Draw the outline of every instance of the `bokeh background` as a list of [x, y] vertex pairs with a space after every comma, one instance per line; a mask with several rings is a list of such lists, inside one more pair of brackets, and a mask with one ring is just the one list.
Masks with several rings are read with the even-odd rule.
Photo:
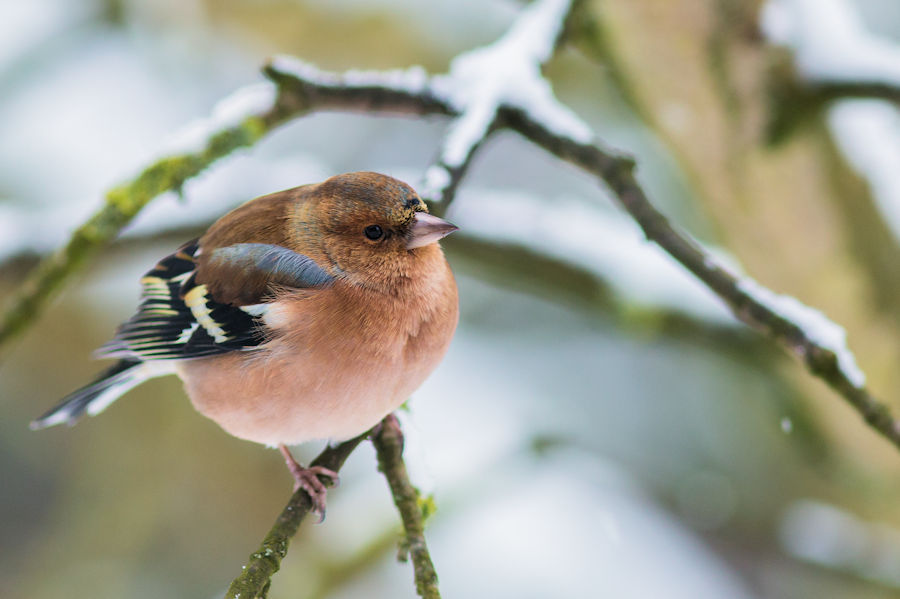
[[[460, 284], [462, 321], [449, 355], [402, 415], [408, 434], [407, 457], [415, 481], [438, 505], [427, 532], [446, 597], [887, 597], [900, 595], [900, 455], [861, 423], [858, 415], [785, 353], [735, 322], [711, 295], [649, 244], [590, 179], [508, 133], [491, 139], [474, 163], [447, 217], [464, 227], [444, 244]], [[230, 208], [257, 195], [354, 170], [378, 170], [417, 184], [439, 148], [444, 121], [326, 113], [304, 117], [221, 162], [176, 194], [159, 198], [70, 286], [28, 333], [4, 350], [0, 368], [0, 596], [7, 598], [220, 597], [284, 504], [292, 483], [277, 453], [230, 437], [191, 410], [177, 380], [153, 380], [78, 427], [30, 432], [26, 423], [99, 370], [89, 355], [134, 308], [143, 271]], [[900, 248], [894, 233], [900, 191], [900, 116], [890, 104], [872, 101], [815, 102], [794, 67], [794, 50], [771, 42], [759, 29], [762, 2], [731, 0], [606, 0], [587, 3], [596, 23], [557, 55], [546, 70], [559, 97], [589, 122], [606, 142], [636, 155], [641, 179], [655, 203], [680, 225], [772, 289], [798, 297], [843, 324], [871, 388], [896, 409], [900, 392]], [[294, 54], [329, 69], [422, 66], [441, 73], [457, 53], [496, 40], [520, 10], [516, 2], [380, 0], [0, 0], [0, 293], [8, 296], [35, 262], [100, 205], [103, 191], [133, 175], [166, 148], [174, 134], [236, 88], [260, 80], [259, 67], [272, 53]], [[411, 568], [395, 562], [399, 523], [369, 446], [351, 456], [322, 525], [304, 524], [272, 585], [272, 597], [414, 597]], [[872, 35], [900, 44], [900, 6], [893, 0], [826, 1], [820, 7], [840, 5]], [[799, 23], [822, 27], [813, 10]], [[308, 460], [321, 447], [299, 449]]]

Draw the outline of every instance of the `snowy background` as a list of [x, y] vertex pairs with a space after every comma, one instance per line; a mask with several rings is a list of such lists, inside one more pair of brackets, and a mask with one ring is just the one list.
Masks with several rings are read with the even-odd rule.
[[[476, 160], [448, 215], [463, 231], [444, 245], [460, 285], [462, 322], [446, 361], [414, 397], [406, 421], [408, 462], [415, 481], [439, 506], [427, 533], [446, 597], [808, 597], [884, 597], [900, 591], [900, 459], [871, 442], [871, 433], [848, 411], [822, 416], [817, 411], [842, 401], [803, 374], [801, 367], [739, 325], [712, 295], [666, 257], [583, 175], [508, 133], [491, 140]], [[152, 381], [77, 428], [32, 433], [26, 423], [98, 370], [90, 355], [131, 312], [138, 295], [138, 277], [155, 261], [232, 207], [257, 195], [356, 170], [379, 170], [421, 187], [441, 144], [444, 122], [327, 113], [297, 120], [189, 182], [182, 194], [158, 198], [0, 361], [0, 597], [219, 597], [287, 499], [291, 482], [277, 453], [231, 438], [191, 410], [176, 380]], [[103, 192], [186, 140], [182, 133], [235, 89], [260, 81], [259, 66], [272, 54], [293, 54], [327, 69], [422, 67], [444, 73], [455, 55], [501, 36], [520, 10], [515, 2], [139, 0], [0, 0], [0, 293], [8, 296], [36, 255], [51, 250], [100, 205]], [[411, 568], [394, 563], [397, 514], [366, 445], [349, 460], [323, 526], [304, 525], [271, 588], [272, 597], [414, 597]], [[742, 252], [719, 211], [699, 200], [701, 180], [629, 104], [615, 77], [573, 50], [563, 51], [548, 67], [556, 93], [608, 143], [636, 154], [642, 183], [659, 208], [719, 254], [789, 287], [789, 275], [761, 271], [761, 264], [802, 261], [817, 250], [802, 247], [787, 257], [763, 246], [755, 257]], [[847, 77], [899, 83], [900, 11], [894, 1], [770, 0], [761, 12], [764, 36], [756, 43], [792, 49], [800, 75], [815, 81]], [[856, 100], [831, 104], [822, 119], [844, 159], [870, 184], [877, 212], [895, 235], [900, 229], [900, 115], [889, 102]], [[877, 340], [873, 300], [854, 304], [846, 329], [875, 390], [895, 390]], [[670, 103], [659, 119], [675, 129], [706, 129], [682, 104]], [[846, 282], [818, 265], [813, 272], [831, 285], [824, 297], [844, 298]], [[657, 59], [674, 72], [683, 67], [675, 54]], [[765, 230], [770, 222], [747, 219], [746, 231]]]

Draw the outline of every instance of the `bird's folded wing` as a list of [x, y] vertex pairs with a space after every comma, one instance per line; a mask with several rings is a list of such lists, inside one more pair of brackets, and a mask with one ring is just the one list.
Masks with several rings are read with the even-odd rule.
[[242, 302], [217, 301], [223, 296], [211, 291], [207, 285], [199, 283], [197, 275], [199, 251], [198, 241], [194, 240], [161, 261], [142, 278], [142, 301], [136, 314], [121, 326], [112, 340], [97, 351], [98, 357], [136, 358], [142, 360], [187, 359], [214, 355], [232, 351], [252, 349], [267, 341], [262, 319], [274, 288], [314, 288], [328, 286], [334, 279], [310, 259], [280, 246], [253, 243], [237, 244], [213, 250], [205, 261], [205, 268], [217, 271], [217, 280], [227, 281], [230, 289], [254, 289], [252, 294], [242, 293]]

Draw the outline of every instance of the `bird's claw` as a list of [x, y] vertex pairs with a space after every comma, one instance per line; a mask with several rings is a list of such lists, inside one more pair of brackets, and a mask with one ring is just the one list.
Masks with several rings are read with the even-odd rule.
[[[286, 446], [279, 444], [279, 449], [283, 456], [286, 464], [295, 481], [293, 488], [294, 493], [303, 488], [312, 502], [312, 511], [319, 514], [319, 523], [325, 520], [327, 486], [336, 486], [340, 483], [338, 473], [322, 466], [303, 467], [295, 460]], [[320, 478], [326, 478], [327, 484], [323, 482]]]
[[319, 477], [328, 478], [328, 486], [337, 486], [340, 478], [336, 472], [321, 466], [301, 467], [298, 463], [297, 468], [289, 466], [295, 482], [293, 488], [295, 493], [302, 488], [309, 495], [312, 505], [312, 511], [318, 514], [320, 523], [325, 519], [327, 487]]

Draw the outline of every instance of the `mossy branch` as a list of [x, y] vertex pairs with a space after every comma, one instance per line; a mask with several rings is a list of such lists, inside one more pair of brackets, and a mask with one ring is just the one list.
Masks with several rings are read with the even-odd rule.
[[[305, 516], [310, 512], [312, 505], [309, 495], [301, 489], [295, 492], [256, 551], [251, 554], [240, 575], [232, 581], [225, 595], [226, 599], [263, 599], [267, 596], [272, 576], [279, 570], [281, 562], [286, 554], [291, 540], [296, 533]], [[349, 456], [368, 434], [367, 433], [334, 447], [328, 447], [312, 462], [310, 466], [321, 466], [337, 472]], [[331, 481], [323, 476], [322, 482], [329, 485]]]
[[386, 86], [370, 85], [352, 85], [342, 81], [307, 81], [283, 75], [269, 65], [263, 71], [277, 87], [277, 99], [269, 109], [244, 118], [239, 124], [212, 132], [201, 150], [162, 158], [150, 165], [134, 179], [108, 191], [103, 206], [83, 224], [76, 229], [63, 247], [46, 257], [31, 271], [17, 291], [8, 301], [0, 317], [0, 348], [31, 325], [62, 286], [91, 258], [114, 239], [139, 213], [150, 201], [168, 192], [180, 192], [186, 182], [201, 173], [218, 160], [243, 147], [250, 147], [281, 124], [319, 109], [356, 111], [374, 114], [392, 114], [427, 113], [450, 114], [454, 111], [447, 103], [431, 99], [425, 94], [410, 95]]
[[390, 488], [394, 501], [402, 520], [405, 536], [401, 550], [401, 556], [409, 555], [413, 564], [415, 584], [418, 595], [424, 599], [440, 599], [437, 575], [424, 537], [424, 524], [423, 503], [418, 491], [410, 482], [402, 457], [403, 447], [403, 435], [395, 416], [390, 415], [381, 422], [372, 438], [372, 442], [376, 450], [379, 470], [384, 474]]
[[[415, 86], [395, 73], [327, 74], [305, 64], [302, 69], [286, 69], [272, 63], [264, 71], [277, 87], [277, 100], [270, 109], [213, 135], [202, 151], [163, 159], [152, 165], [131, 182], [109, 192], [104, 207], [76, 231], [66, 246], [43, 261], [34, 271], [0, 319], [0, 345], [27, 328], [56, 290], [93, 254], [111, 240], [150, 200], [167, 191], [178, 191], [187, 180], [237, 148], [251, 145], [279, 124], [315, 109], [341, 110], [383, 114], [440, 115], [458, 117], [466, 108], [440, 94], [426, 75]], [[738, 318], [803, 359], [808, 370], [831, 386], [859, 412], [871, 427], [900, 449], [900, 426], [887, 407], [861, 386], [854, 384], [840, 367], [835, 353], [812, 340], [800, 325], [780, 315], [740, 288], [740, 281], [725, 270], [692, 239], [677, 229], [654, 207], [633, 175], [634, 161], [591, 142], [578, 141], [559, 132], [523, 107], [507, 101], [496, 106], [482, 138], [473, 141], [460, 168], [447, 174], [442, 209], [453, 200], [453, 193], [478, 149], [489, 135], [501, 129], [513, 130], [546, 151], [586, 171], [611, 190], [625, 210], [640, 225], [645, 234], [728, 304]], [[417, 590], [422, 597], [439, 597], [436, 575], [424, 541], [421, 509], [415, 489], [410, 485], [402, 461], [402, 436], [396, 427], [384, 425], [372, 440], [403, 521], [416, 579]], [[291, 539], [310, 507], [310, 500], [303, 492], [294, 494], [261, 545], [229, 588], [227, 598], [265, 597], [273, 574], [277, 571]], [[363, 437], [327, 450], [312, 463], [337, 470]]]
[[169, 191], [179, 191], [187, 180], [197, 175], [217, 160], [241, 147], [252, 145], [277, 122], [274, 111], [247, 118], [237, 125], [214, 133], [201, 151], [162, 158], [148, 167], [133, 180], [110, 190], [106, 195], [104, 205], [73, 233], [66, 245], [44, 259], [35, 267], [9, 302], [0, 319], [0, 347], [28, 327], [36, 318], [48, 302], [70, 277], [96, 253], [114, 239], [123, 228], [153, 199]]
[[[387, 480], [395, 503], [401, 516], [405, 533], [404, 548], [412, 558], [417, 593], [425, 599], [440, 599], [434, 565], [431, 561], [424, 535], [423, 504], [417, 490], [411, 485], [402, 456], [403, 448], [403, 435], [396, 418], [390, 414], [370, 433], [366, 433], [334, 447], [327, 447], [310, 465], [321, 466], [338, 472], [348, 457], [365, 438], [370, 436], [377, 453], [379, 468]], [[251, 554], [240, 575], [233, 580], [225, 595], [225, 599], [265, 599], [273, 577], [287, 553], [290, 542], [313, 505], [306, 491], [299, 490], [294, 493], [257, 549]], [[325, 484], [331, 483], [327, 478], [321, 478]]]

